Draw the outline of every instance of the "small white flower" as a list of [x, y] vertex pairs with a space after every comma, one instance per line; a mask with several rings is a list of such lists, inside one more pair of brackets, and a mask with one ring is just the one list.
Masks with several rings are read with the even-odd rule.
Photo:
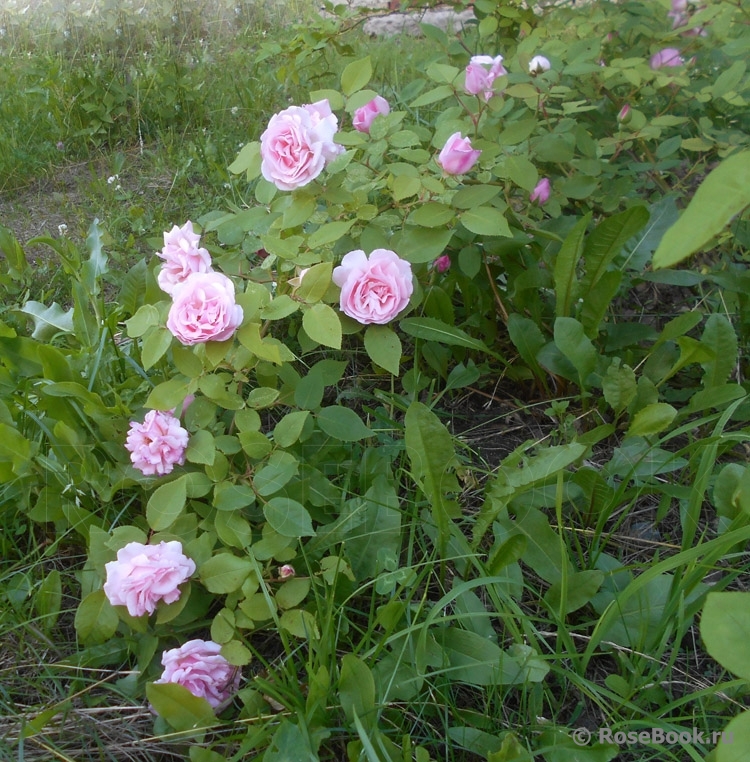
[[68, 228], [68, 226], [64, 223], [62, 223], [58, 225], [58, 231], [60, 236], [65, 236], [67, 232]]
[[550, 70], [551, 68], [551, 63], [545, 56], [539, 55], [535, 55], [531, 60], [529, 64], [529, 73], [534, 76]]
[[237, 106], [233, 106], [230, 110], [232, 115], [236, 115], [238, 113], [239, 109]]
[[115, 175], [108, 177], [107, 182], [109, 185], [113, 184], [119, 179], [119, 175], [115, 174]]

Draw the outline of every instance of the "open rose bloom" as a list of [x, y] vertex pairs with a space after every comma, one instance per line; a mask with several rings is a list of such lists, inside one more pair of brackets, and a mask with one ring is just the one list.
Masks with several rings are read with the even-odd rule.
[[134, 467], [146, 476], [156, 475], [160, 476], [170, 473], [176, 465], [184, 464], [185, 452], [188, 442], [188, 433], [180, 424], [179, 420], [170, 412], [152, 410], [147, 413], [143, 422], [131, 422], [125, 445], [130, 454], [130, 459]]
[[106, 579], [103, 589], [105, 594], [112, 605], [124, 605], [131, 616], [136, 617], [153, 613], [158, 602], [163, 601], [168, 604], [177, 601], [181, 594], [180, 586], [197, 570], [194, 561], [184, 555], [180, 541], [162, 542], [157, 545], [146, 545], [136, 542], [131, 542], [118, 551], [116, 560], [105, 564]]
[[411, 263], [400, 258], [395, 252], [385, 249], [375, 249], [368, 257], [361, 249], [346, 253], [340, 265], [333, 270], [333, 282], [341, 287], [340, 306], [345, 314], [362, 324], [387, 324], [407, 306], [413, 291]]
[[474, 95], [483, 95], [485, 101], [489, 101], [494, 94], [493, 85], [494, 80], [501, 76], [507, 75], [507, 71], [502, 63], [504, 57], [500, 55], [493, 57], [484, 55], [472, 56], [465, 72], [465, 91]]
[[163, 674], [155, 683], [176, 683], [181, 685], [197, 697], [206, 699], [215, 710], [227, 704], [240, 687], [240, 672], [221, 655], [221, 645], [212, 641], [196, 639], [187, 642], [180, 647], [166, 651], [162, 655]]
[[243, 310], [235, 301], [235, 291], [233, 282], [226, 276], [218, 272], [194, 273], [174, 289], [173, 302], [168, 314], [166, 327], [183, 345], [191, 345], [213, 341], [224, 341], [232, 336], [243, 320]]
[[210, 254], [206, 249], [199, 246], [200, 237], [193, 229], [192, 222], [188, 221], [181, 227], [175, 226], [168, 232], [164, 232], [164, 245], [161, 251], [156, 254], [164, 260], [157, 277], [160, 288], [168, 294], [172, 295], [176, 286], [183, 282], [191, 274], [195, 272], [205, 273], [212, 271]]
[[336, 144], [333, 139], [338, 129], [338, 118], [332, 114], [329, 101], [323, 100], [312, 104], [290, 107], [273, 116], [261, 137], [261, 171], [264, 178], [282, 190], [290, 191], [308, 184], [320, 174], [327, 163], [340, 154], [345, 148]]

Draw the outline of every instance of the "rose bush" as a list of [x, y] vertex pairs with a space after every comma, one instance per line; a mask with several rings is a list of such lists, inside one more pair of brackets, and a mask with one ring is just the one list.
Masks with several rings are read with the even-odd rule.
[[105, 564], [106, 578], [103, 589], [112, 606], [124, 605], [131, 616], [136, 617], [154, 613], [157, 604], [161, 601], [167, 604], [173, 603], [179, 599], [181, 594], [180, 586], [197, 570], [193, 560], [184, 555], [181, 543], [177, 541], [161, 542], [156, 545], [147, 545], [137, 542], [130, 542], [117, 552], [117, 560]]

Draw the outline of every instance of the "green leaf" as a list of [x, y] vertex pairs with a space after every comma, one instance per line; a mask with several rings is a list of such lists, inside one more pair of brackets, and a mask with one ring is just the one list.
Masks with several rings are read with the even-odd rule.
[[[303, 609], [292, 609], [283, 612], [279, 619], [280, 626], [284, 629], [300, 639], [317, 640], [320, 638], [320, 632], [314, 614]], [[305, 760], [314, 759], [306, 756]], [[289, 758], [285, 757], [284, 762]]]
[[309, 411], [304, 410], [300, 411], [294, 411], [285, 415], [275, 426], [273, 434], [274, 442], [279, 446], [285, 448], [291, 447], [299, 438], [303, 430], [305, 423], [309, 417]]
[[[604, 580], [604, 573], [599, 570], [586, 570], [573, 573], [567, 580], [566, 590], [567, 594], [563, 613], [571, 613], [578, 610], [590, 602], [601, 586]], [[560, 581], [550, 587], [544, 597], [547, 604], [555, 611], [559, 611], [561, 605], [562, 585]]]
[[500, 185], [476, 185], [462, 188], [454, 195], [450, 205], [457, 209], [472, 209], [486, 204], [498, 195], [502, 189]]
[[299, 464], [296, 458], [290, 453], [278, 449], [272, 455], [266, 464], [256, 471], [253, 477], [253, 487], [255, 492], [262, 497], [271, 495], [282, 489], [298, 472]]
[[458, 462], [450, 433], [433, 412], [420, 402], [414, 402], [409, 407], [405, 416], [405, 445], [414, 478], [421, 483], [422, 488], [430, 503], [432, 513], [438, 532], [438, 554], [444, 559], [448, 546], [451, 519], [460, 515], [460, 507], [450, 495], [461, 492], [453, 470]]
[[254, 179], [260, 175], [261, 162], [260, 147], [260, 143], [256, 141], [247, 143], [243, 146], [235, 160], [229, 165], [228, 169], [231, 173], [236, 174], [246, 173], [246, 178], [248, 182]]
[[466, 210], [460, 216], [460, 220], [463, 226], [475, 234], [485, 236], [512, 237], [512, 233], [509, 227], [508, 222], [503, 212], [495, 207], [487, 206], [482, 206], [475, 208]]
[[659, 433], [668, 428], [677, 416], [677, 410], [672, 406], [666, 403], [654, 403], [648, 405], [636, 413], [627, 432], [627, 436], [635, 436], [648, 437]]
[[583, 326], [575, 318], [559, 317], [555, 320], [554, 329], [554, 340], [557, 347], [573, 365], [577, 370], [581, 387], [586, 389], [588, 376], [595, 370], [598, 354], [596, 349], [585, 333]]
[[48, 632], [53, 628], [60, 614], [62, 601], [62, 581], [60, 571], [53, 568], [43, 579], [34, 597], [34, 606], [41, 628]]
[[395, 376], [399, 375], [402, 352], [402, 346], [398, 336], [390, 327], [383, 325], [369, 325], [365, 331], [364, 340], [364, 345], [368, 355], [373, 362]]
[[147, 370], [152, 367], [162, 358], [169, 348], [172, 342], [173, 337], [170, 331], [159, 326], [150, 331], [143, 342], [141, 353], [141, 358], [143, 369]]
[[175, 480], [158, 487], [149, 499], [146, 510], [146, 518], [151, 529], [155, 531], [161, 531], [170, 527], [183, 512], [186, 501], [186, 478], [182, 476]]
[[200, 429], [192, 434], [191, 434], [185, 454], [186, 460], [192, 463], [207, 465], [213, 465], [216, 454], [216, 446], [213, 434], [209, 431], [204, 429]]
[[395, 201], [400, 201], [406, 198], [417, 195], [420, 191], [422, 187], [419, 177], [404, 175], [400, 175], [394, 178], [392, 188], [392, 194]]
[[263, 506], [263, 513], [270, 526], [280, 535], [284, 537], [306, 537], [315, 535], [310, 514], [299, 502], [285, 497], [273, 497]]
[[359, 717], [365, 727], [372, 729], [376, 723], [375, 682], [371, 671], [366, 663], [353, 654], [346, 654], [342, 659], [339, 682], [339, 700], [349, 723], [354, 722], [354, 712]]
[[704, 370], [702, 383], [705, 389], [722, 386], [727, 380], [734, 370], [737, 362], [738, 352], [737, 336], [731, 322], [723, 313], [712, 313], [707, 320], [701, 338], [701, 343], [705, 345], [715, 353], [715, 358], [701, 364]]
[[368, 56], [360, 60], [355, 61], [347, 65], [344, 69], [341, 76], [341, 88], [344, 95], [349, 96], [365, 87], [368, 83], [372, 75], [372, 65], [370, 57]]
[[154, 387], [146, 400], [145, 407], [158, 410], [165, 411], [173, 409], [183, 402], [188, 393], [188, 380], [181, 378], [173, 378], [161, 383]]
[[[723, 731], [716, 747], [716, 753], [715, 762], [745, 762], [747, 755], [747, 751], [750, 747], [750, 711], [744, 711], [732, 719]], [[743, 648], [747, 647], [745, 642]]]
[[110, 603], [102, 589], [98, 589], [85, 596], [79, 605], [75, 616], [74, 625], [79, 639], [85, 644], [98, 644], [106, 642], [113, 636], [119, 623], [119, 618], [116, 610]]
[[323, 262], [309, 268], [305, 273], [297, 292], [297, 297], [310, 304], [318, 302], [323, 298], [332, 281], [332, 263], [328, 262]]
[[183, 686], [177, 683], [146, 683], [146, 693], [148, 700], [156, 712], [168, 722], [176, 731], [186, 731], [196, 729], [206, 728], [216, 723], [216, 717], [211, 706], [205, 698], [195, 696]]
[[323, 224], [313, 233], [309, 237], [307, 241], [307, 246], [312, 250], [325, 246], [338, 240], [348, 233], [348, 232], [356, 220], [351, 220], [343, 221], [339, 220]]
[[701, 249], [725, 228], [732, 218], [750, 204], [750, 151], [745, 150], [727, 158], [703, 180], [679, 220], [666, 232], [653, 256], [653, 269], [668, 267], [680, 262]]
[[635, 398], [637, 393], [637, 385], [635, 373], [628, 365], [620, 365], [619, 357], [613, 359], [602, 380], [603, 397], [609, 406], [618, 414], [624, 411]]
[[448, 663], [447, 668], [443, 668], [442, 675], [452, 681], [465, 683], [476, 686], [490, 686], [517, 683], [519, 675], [519, 665], [495, 643], [475, 633], [455, 627], [449, 627], [435, 632], [434, 637]]
[[411, 108], [420, 108], [418, 107], [429, 105], [454, 96], [454, 91], [453, 87], [443, 84], [436, 87], [420, 95], [410, 104]]
[[536, 358], [537, 354], [546, 343], [546, 339], [535, 322], [529, 318], [513, 313], [508, 316], [507, 326], [510, 339], [516, 347], [521, 357], [537, 378], [544, 378], [544, 373]]
[[556, 256], [553, 276], [555, 285], [556, 299], [556, 317], [569, 317], [572, 303], [577, 291], [576, 268], [582, 252], [587, 227], [591, 219], [590, 213], [579, 220], [567, 236]]
[[328, 305], [322, 302], [318, 302], [308, 309], [304, 311], [302, 324], [305, 331], [310, 338], [319, 344], [337, 349], [341, 349], [342, 333], [341, 322], [337, 313]]
[[209, 593], [224, 594], [234, 592], [240, 588], [254, 568], [253, 562], [246, 558], [241, 558], [228, 553], [219, 553], [200, 565], [199, 572], [200, 580]]
[[46, 341], [52, 338], [56, 333], [72, 333], [74, 329], [73, 320], [73, 308], [64, 311], [55, 301], [48, 307], [38, 301], [28, 300], [20, 311], [32, 317], [34, 324], [32, 338], [41, 341]]
[[336, 405], [321, 408], [316, 417], [318, 427], [327, 435], [341, 441], [348, 442], [357, 441], [372, 436], [373, 432], [367, 427], [353, 410]]
[[460, 346], [471, 349], [492, 354], [488, 347], [481, 340], [475, 339], [462, 330], [434, 318], [405, 318], [400, 321], [399, 326], [406, 333], [416, 338], [452, 345]]
[[750, 640], [750, 593], [734, 591], [730, 592], [712, 592], [707, 595], [701, 618], [700, 631], [708, 653], [723, 667], [739, 677], [750, 680], [750, 653], [747, 648], [747, 644]]
[[408, 217], [406, 221], [409, 224], [430, 228], [435, 228], [445, 226], [453, 220], [454, 213], [450, 206], [436, 202], [427, 202], [417, 207]]
[[430, 262], [442, 254], [448, 245], [453, 235], [453, 230], [446, 228], [426, 228], [415, 226], [406, 226], [400, 237], [398, 245], [398, 252], [399, 256], [414, 264]]
[[581, 288], [585, 296], [590, 291], [594, 289], [607, 270], [612, 261], [621, 251], [626, 242], [646, 226], [649, 220], [649, 212], [645, 207], [639, 205], [605, 219], [592, 232], [586, 240], [583, 252], [583, 257], [585, 268], [585, 274], [581, 281]]

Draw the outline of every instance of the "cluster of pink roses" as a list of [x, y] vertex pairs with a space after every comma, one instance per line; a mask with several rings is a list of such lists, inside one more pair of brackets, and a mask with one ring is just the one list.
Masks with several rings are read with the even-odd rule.
[[[106, 578], [103, 589], [112, 606], [123, 605], [131, 616], [138, 617], [152, 614], [160, 601], [169, 604], [178, 601], [182, 592], [180, 587], [196, 570], [195, 562], [184, 554], [180, 541], [163, 541], [156, 545], [148, 545], [137, 542], [129, 543], [118, 551], [116, 560], [105, 564]], [[179, 683], [196, 696], [203, 698], [216, 710], [225, 704], [239, 688], [240, 674], [221, 654], [221, 646], [211, 641], [191, 640], [179, 647], [164, 652], [161, 660], [164, 670], [157, 683]]]
[[164, 247], [156, 254], [165, 261], [157, 277], [159, 286], [173, 298], [167, 320], [167, 328], [184, 345], [226, 340], [231, 337], [242, 322], [243, 314], [242, 308], [235, 303], [235, 291], [233, 282], [226, 276], [213, 270], [209, 252], [199, 246], [200, 236], [194, 232], [191, 220], [181, 227], [175, 226], [168, 232], [164, 232]]

